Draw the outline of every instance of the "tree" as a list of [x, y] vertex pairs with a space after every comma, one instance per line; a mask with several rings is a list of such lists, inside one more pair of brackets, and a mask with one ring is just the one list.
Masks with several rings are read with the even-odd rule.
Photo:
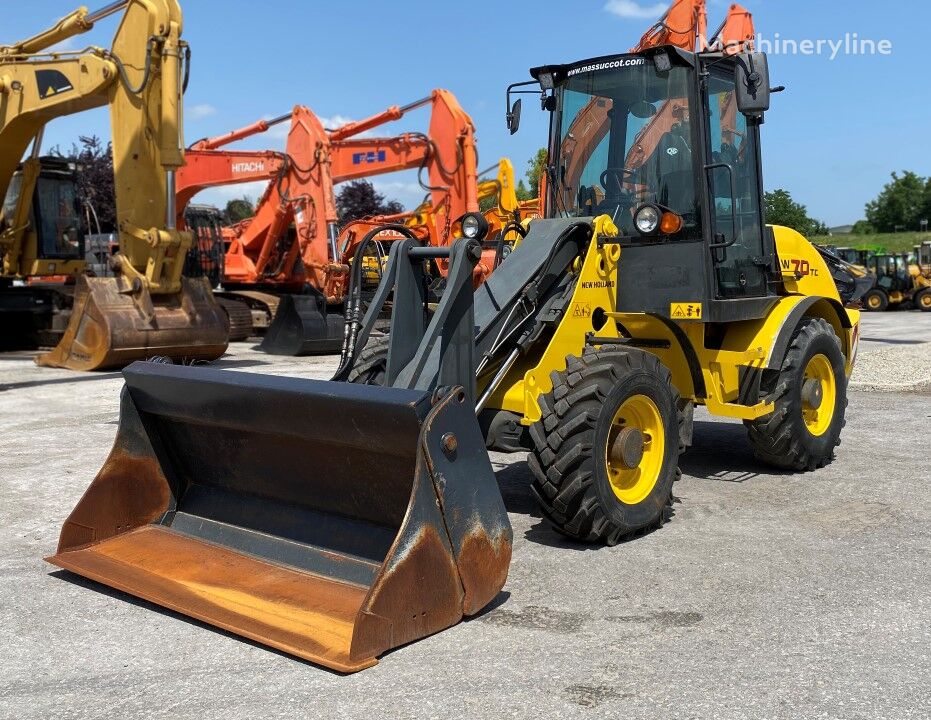
[[875, 229], [867, 220], [859, 220], [852, 226], [851, 234], [856, 235], [871, 235], [876, 233]]
[[905, 228], [909, 230], [918, 230], [920, 219], [928, 219], [928, 215], [931, 210], [931, 182], [910, 171], [906, 171], [900, 176], [894, 171], [891, 176], [892, 180], [886, 184], [877, 198], [866, 205], [866, 217], [870, 224], [879, 232], [894, 232], [899, 228]]
[[529, 193], [527, 198], [518, 198], [521, 199], [530, 199], [538, 196], [539, 190], [540, 180], [545, 170], [548, 156], [548, 152], [546, 148], [540, 148], [532, 158], [528, 162], [528, 169], [526, 175], [529, 186]]
[[252, 199], [246, 196], [241, 198], [230, 200], [227, 204], [224, 212], [226, 221], [230, 224], [234, 224], [246, 219], [251, 218], [255, 212], [254, 203]]
[[[77, 166], [77, 195], [80, 202], [93, 208], [93, 212], [89, 214], [89, 223], [85, 230], [90, 233], [98, 233], [98, 223], [100, 232], [113, 232], [116, 228], [116, 201], [115, 194], [112, 143], [105, 144], [96, 136], [79, 136], [79, 144], [73, 144], [70, 152], [66, 157], [57, 146], [50, 151], [52, 155], [68, 159]], [[87, 214], [84, 221], [88, 220]]]
[[337, 212], [340, 222], [344, 223], [354, 220], [374, 215], [385, 215], [403, 212], [404, 208], [397, 200], [386, 200], [385, 196], [377, 191], [372, 183], [366, 180], [357, 180], [345, 184], [339, 191], [336, 198]]
[[764, 193], [765, 218], [767, 223], [789, 227], [808, 237], [828, 234], [828, 229], [824, 223], [809, 216], [806, 206], [794, 201], [789, 192], [783, 189], [779, 189]]
[[527, 187], [523, 179], [519, 180], [515, 189], [515, 193], [518, 200], [521, 201], [529, 200], [536, 196], [536, 193], [531, 192]]

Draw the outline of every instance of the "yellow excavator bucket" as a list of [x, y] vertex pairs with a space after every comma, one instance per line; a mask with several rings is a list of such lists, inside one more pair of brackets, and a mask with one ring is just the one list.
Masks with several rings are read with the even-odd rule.
[[286, 652], [345, 673], [369, 667], [385, 651], [439, 631], [480, 610], [498, 594], [506, 579], [511, 553], [511, 529], [471, 403], [459, 389], [441, 396], [430, 392], [226, 372], [207, 368], [135, 363], [126, 369], [119, 432], [108, 460], [63, 526], [57, 554], [48, 560], [55, 565]]
[[205, 278], [181, 278], [181, 292], [170, 296], [152, 296], [144, 289], [133, 292], [125, 278], [95, 278], [82, 276], [77, 279], [71, 319], [59, 344], [49, 352], [35, 358], [38, 365], [79, 370], [93, 370], [125, 366], [134, 361], [158, 356], [194, 360], [213, 360], [223, 355], [227, 348], [229, 333], [229, 319], [216, 301]]

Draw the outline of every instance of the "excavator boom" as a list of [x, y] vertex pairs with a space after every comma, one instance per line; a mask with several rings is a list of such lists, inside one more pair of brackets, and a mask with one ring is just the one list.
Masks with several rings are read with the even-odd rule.
[[[0, 119], [0, 191], [5, 192], [26, 147], [52, 118], [108, 105], [111, 119], [120, 252], [113, 258], [116, 278], [78, 278], [70, 322], [57, 348], [37, 358], [38, 364], [84, 370], [121, 366], [133, 360], [157, 355], [195, 359], [214, 359], [226, 351], [227, 319], [214, 301], [206, 281], [182, 279], [183, 264], [192, 236], [177, 229], [174, 210], [174, 172], [184, 163], [181, 120], [181, 99], [189, 52], [182, 38], [182, 12], [176, 0], [121, 0], [93, 13], [77, 10], [47, 32], [0, 50], [0, 93], [6, 96]], [[90, 29], [96, 21], [119, 11], [123, 15], [110, 50], [92, 48], [78, 53], [41, 54], [54, 43]], [[21, 268], [11, 267], [7, 272], [21, 272]]]

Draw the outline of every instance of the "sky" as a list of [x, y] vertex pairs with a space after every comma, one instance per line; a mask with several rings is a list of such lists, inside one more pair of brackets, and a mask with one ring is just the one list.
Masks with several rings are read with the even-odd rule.
[[[476, 124], [481, 169], [507, 155], [521, 173], [536, 149], [546, 144], [548, 119], [531, 96], [526, 96], [520, 132], [510, 137], [504, 123], [506, 85], [529, 78], [528, 67], [570, 61], [627, 51], [669, 5], [651, 0], [607, 0], [427, 2], [423, 0], [328, 2], [305, 0], [183, 0], [184, 34], [193, 52], [192, 75], [186, 98], [186, 141], [223, 133], [261, 118], [281, 115], [300, 103], [328, 122], [362, 118], [422, 97], [438, 86], [452, 91]], [[785, 188], [817, 218], [834, 227], [862, 219], [864, 204], [878, 193], [893, 171], [909, 170], [931, 176], [931, 94], [921, 33], [931, 22], [931, 5], [925, 0], [898, 0], [882, 3], [871, 0], [747, 0], [760, 38], [769, 42], [771, 81], [788, 89], [775, 96], [763, 130], [764, 184], [767, 189]], [[12, 42], [41, 31], [77, 6], [65, 0], [30, 0], [27, 11], [6, 13], [0, 42]], [[110, 136], [107, 112], [103, 109], [56, 120], [46, 130], [45, 147], [69, 148], [79, 135]], [[372, 179], [381, 192], [411, 208], [425, 194], [409, 171]], [[70, 49], [109, 44], [117, 23], [113, 16], [67, 44]], [[257, 197], [262, 187], [236, 186], [202, 192], [196, 201], [221, 204], [244, 193]], [[380, 135], [427, 128], [428, 112], [420, 109], [379, 130]], [[240, 144], [243, 149], [282, 149], [287, 126]], [[709, 0], [709, 27], [716, 28], [726, 15], [727, 2]], [[809, 54], [790, 52], [810, 40]], [[875, 53], [864, 52], [863, 40], [872, 43]]]

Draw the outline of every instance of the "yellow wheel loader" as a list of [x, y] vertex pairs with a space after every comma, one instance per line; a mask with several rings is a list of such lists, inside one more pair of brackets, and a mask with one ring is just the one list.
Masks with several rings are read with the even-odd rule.
[[[37, 358], [38, 364], [84, 370], [121, 366], [152, 356], [211, 360], [221, 356], [227, 345], [227, 321], [204, 279], [191, 280], [181, 277], [192, 234], [175, 229], [174, 171], [184, 163], [181, 103], [189, 62], [188, 46], [181, 39], [182, 13], [176, 0], [119, 0], [92, 14], [82, 7], [45, 32], [15, 44], [0, 47], [0, 195], [5, 195], [30, 142], [36, 147], [45, 125], [54, 118], [102, 106], [110, 107], [120, 250], [114, 257], [115, 278], [95, 278], [78, 275], [70, 321], [57, 348]], [[63, 258], [37, 245], [36, 232], [5, 235], [4, 276], [19, 280], [33, 275], [81, 273], [83, 258]], [[118, 12], [124, 13], [110, 50], [91, 48], [77, 52], [53, 51], [53, 45], [90, 30], [95, 22]], [[56, 218], [36, 216], [34, 223], [44, 232], [56, 233]]]
[[[505, 583], [513, 537], [486, 450], [526, 451], [541, 509], [557, 531], [579, 540], [611, 544], [658, 526], [667, 519], [680, 455], [691, 442], [693, 407], [745, 422], [758, 457], [776, 466], [804, 472], [830, 463], [844, 423], [847, 381], [857, 350], [859, 314], [845, 307], [823, 257], [797, 232], [763, 225], [759, 138], [770, 86], [764, 55], [692, 54], [668, 47], [533, 70], [544, 107], [551, 113], [547, 218], [530, 221], [526, 236], [475, 291], [471, 280], [487, 226], [478, 214], [460, 219], [463, 236], [448, 248], [424, 247], [411, 232], [393, 245], [376, 295], [361, 316], [362, 263], [354, 263], [343, 356], [335, 381], [323, 382], [138, 363], [127, 368], [120, 427], [112, 454], [64, 526], [54, 564], [285, 651], [343, 671], [365, 668], [387, 649], [442, 629], [489, 603]], [[429, 308], [429, 263], [448, 261], [447, 285], [439, 304]], [[376, 335], [375, 324], [389, 296], [393, 306], [389, 335]], [[663, 132], [637, 136], [661, 112], [676, 120]], [[358, 248], [362, 257], [381, 229], [375, 227]], [[508, 112], [512, 129], [518, 123], [518, 105]], [[643, 162], [628, 164], [633, 145]]]

